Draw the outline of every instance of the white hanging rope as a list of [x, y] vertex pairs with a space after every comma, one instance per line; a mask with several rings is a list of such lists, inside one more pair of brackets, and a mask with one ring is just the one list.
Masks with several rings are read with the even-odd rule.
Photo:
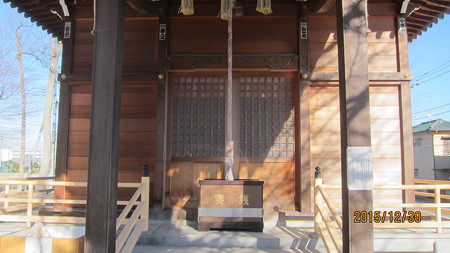
[[95, 35], [96, 27], [96, 0], [93, 0], [93, 27], [91, 33], [93, 35]]
[[232, 110], [232, 86], [233, 78], [232, 73], [233, 69], [232, 60], [233, 51], [232, 44], [233, 37], [232, 36], [232, 18], [229, 18], [228, 21], [228, 57], [227, 80], [227, 102], [226, 100], [227, 108], [226, 123], [227, 127], [226, 138], [226, 158], [225, 162], [226, 170], [225, 179], [230, 181], [234, 180], [233, 174], [232, 170], [234, 161], [233, 157], [234, 147], [232, 132], [233, 134]]
[[233, 41], [232, 32], [232, 19], [228, 19], [228, 53], [227, 51], [228, 58], [227, 79], [227, 95], [228, 93], [227, 102], [227, 141], [231, 141], [232, 139], [232, 85], [232, 70], [233, 66], [232, 57], [233, 52], [232, 47], [232, 39]]

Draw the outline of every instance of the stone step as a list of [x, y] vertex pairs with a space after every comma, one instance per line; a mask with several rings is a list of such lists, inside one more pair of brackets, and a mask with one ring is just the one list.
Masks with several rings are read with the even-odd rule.
[[214, 248], [221, 248], [225, 249], [234, 248], [261, 249], [302, 249], [315, 250], [315, 252], [321, 252], [325, 249], [321, 239], [316, 235], [312, 233], [314, 229], [308, 228], [297, 228], [282, 226], [271, 226], [265, 227], [263, 233], [242, 231], [213, 231], [205, 232], [197, 231], [196, 222], [182, 221], [174, 222], [154, 221], [150, 221], [149, 230], [143, 233], [138, 241], [138, 245], [147, 245], [167, 247], [185, 247]]
[[[296, 250], [286, 249], [266, 249], [244, 248], [223, 248], [201, 247], [180, 247], [164, 246], [142, 245], [136, 245], [132, 253], [145, 253], [149, 252], [156, 253], [168, 253], [166, 252], [175, 253], [184, 253], [188, 252], [203, 253], [269, 253], [267, 252], [274, 253], [300, 252]], [[306, 251], [309, 252], [320, 252], [318, 251]]]
[[[389, 232], [376, 230], [374, 234], [374, 250], [378, 252], [433, 252], [435, 241], [439, 245], [450, 242], [450, 233], [445, 233], [439, 234], [431, 232], [431, 233], [418, 230], [412, 230], [408, 232], [396, 230]], [[446, 251], [438, 251], [441, 253], [446, 252], [450, 252], [450, 251], [447, 247]]]
[[[271, 212], [265, 211], [264, 220], [264, 229], [263, 233], [244, 231], [213, 231], [205, 232], [197, 231], [197, 222], [186, 220], [186, 215], [182, 211], [158, 212], [152, 215], [152, 219], [149, 223], [149, 231], [144, 232], [139, 240], [137, 249], [152, 247], [152, 252], [160, 252], [157, 250], [164, 250], [171, 249], [170, 253], [190, 249], [200, 252], [305, 252], [327, 252], [320, 236], [314, 233], [314, 223], [312, 213], [287, 212]], [[375, 252], [433, 252], [433, 242], [450, 242], [450, 230], [442, 234], [436, 234], [433, 229], [428, 231], [407, 229], [376, 229], [374, 235], [374, 244]]]

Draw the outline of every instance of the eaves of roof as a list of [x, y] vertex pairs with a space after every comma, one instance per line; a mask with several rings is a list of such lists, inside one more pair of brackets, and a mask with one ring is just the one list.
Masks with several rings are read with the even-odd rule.
[[[2, 0], [6, 3], [10, 3], [12, 8], [17, 8], [19, 13], [24, 13], [24, 16], [28, 18], [50, 34], [59, 39], [62, 39], [64, 27], [63, 12], [59, 0]], [[444, 18], [444, 14], [450, 14], [450, 0], [409, 0], [407, 17], [406, 18], [406, 25], [408, 37], [408, 40], [411, 41], [424, 32], [440, 19]], [[72, 4], [73, 0], [65, 0], [66, 4]], [[138, 1], [146, 1], [144, 0], [135, 0]], [[87, 1], [84, 5], [91, 1]]]

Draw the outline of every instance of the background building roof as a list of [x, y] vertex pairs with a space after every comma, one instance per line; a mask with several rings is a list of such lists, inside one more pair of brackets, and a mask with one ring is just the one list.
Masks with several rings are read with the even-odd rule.
[[413, 133], [428, 132], [450, 132], [450, 122], [441, 119], [437, 119], [432, 121], [424, 122], [420, 124], [413, 127]]

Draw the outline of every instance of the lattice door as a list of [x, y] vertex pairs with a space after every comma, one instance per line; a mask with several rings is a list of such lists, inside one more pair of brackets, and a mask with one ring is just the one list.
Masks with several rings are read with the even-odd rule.
[[293, 100], [293, 78], [283, 77], [240, 77], [240, 157], [271, 157], [275, 158], [290, 157], [294, 157], [295, 126]]
[[217, 157], [224, 156], [225, 138], [225, 77], [174, 77], [173, 83], [172, 129], [171, 138], [172, 157]]

